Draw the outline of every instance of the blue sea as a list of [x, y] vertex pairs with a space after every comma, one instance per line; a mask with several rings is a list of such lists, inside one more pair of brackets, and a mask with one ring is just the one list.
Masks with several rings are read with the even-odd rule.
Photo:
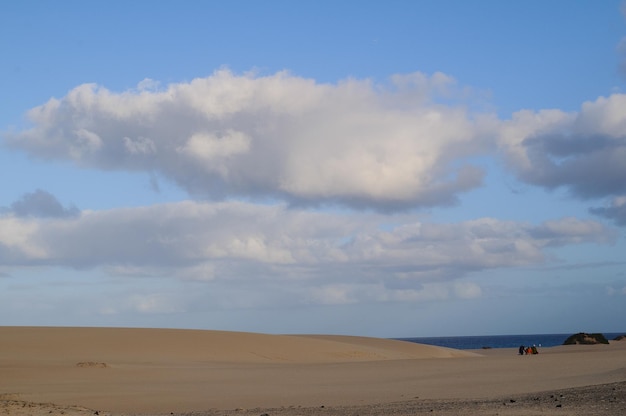
[[[517, 348], [521, 345], [529, 346], [534, 345], [545, 347], [561, 345], [571, 334], [538, 334], [516, 335], [479, 336], [441, 337], [427, 337], [397, 338], [400, 340], [459, 349], [505, 348]], [[626, 333], [626, 331], [618, 333], [602, 333], [609, 341]]]

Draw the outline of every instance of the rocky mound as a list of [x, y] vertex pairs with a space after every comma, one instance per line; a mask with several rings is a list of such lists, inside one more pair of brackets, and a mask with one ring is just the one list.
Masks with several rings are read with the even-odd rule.
[[107, 368], [108, 366], [106, 363], [102, 362], [94, 362], [90, 361], [88, 362], [80, 362], [75, 365], [78, 367], [83, 367], [102, 368]]
[[581, 332], [577, 334], [572, 335], [564, 341], [563, 345], [570, 345], [583, 344], [587, 345], [600, 344], [609, 344], [609, 342], [603, 334], [599, 333], [594, 333], [590, 334]]
[[621, 335], [616, 337], [615, 336], [614, 341], [621, 341], [626, 340], [626, 335]]

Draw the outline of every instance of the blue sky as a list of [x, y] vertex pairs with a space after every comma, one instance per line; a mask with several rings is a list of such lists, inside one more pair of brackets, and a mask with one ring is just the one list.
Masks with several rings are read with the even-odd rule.
[[618, 1], [529, 1], [253, 2], [134, 2], [24, 1], [0, 4], [0, 316], [0, 325], [78, 325], [200, 328], [279, 333], [338, 333], [387, 337], [596, 331], [623, 332], [626, 312], [626, 20], [624, 4]]

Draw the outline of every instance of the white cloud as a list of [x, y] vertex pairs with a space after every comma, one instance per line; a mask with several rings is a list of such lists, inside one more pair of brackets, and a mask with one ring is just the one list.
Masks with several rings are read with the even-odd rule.
[[137, 86], [137, 90], [140, 91], [154, 91], [159, 89], [160, 85], [161, 84], [157, 81], [149, 78], [145, 78], [145, 79], [139, 82]]
[[463, 94], [453, 78], [439, 72], [431, 76], [420, 73], [392, 75], [388, 85], [376, 84], [369, 80], [348, 79], [334, 84], [323, 84], [283, 72], [267, 76], [251, 74], [237, 75], [222, 69], [208, 77], [170, 85], [164, 89], [144, 88], [144, 81], [135, 89], [118, 93], [90, 84], [80, 85], [60, 99], [53, 99], [29, 112], [32, 128], [6, 136], [5, 143], [39, 157], [71, 160], [82, 166], [104, 169], [143, 170], [170, 178], [192, 195], [212, 198], [279, 199], [291, 204], [317, 206], [325, 203], [387, 211], [456, 203], [460, 194], [482, 185], [483, 170], [467, 162], [474, 156], [492, 155], [498, 149], [508, 166], [523, 182], [551, 189], [562, 186], [579, 198], [604, 198], [626, 194], [626, 112], [626, 94], [615, 94], [582, 104], [580, 111], [567, 113], [557, 109], [518, 111], [508, 120], [498, 120], [494, 115], [468, 112]]
[[219, 136], [212, 134], [203, 134], [199, 133], [192, 135], [184, 146], [178, 149], [180, 153], [186, 153], [191, 157], [197, 157], [201, 162], [209, 164], [215, 160], [232, 156], [249, 151], [250, 147], [250, 138], [243, 133], [229, 130]]
[[350, 79], [334, 84], [321, 84], [285, 73], [262, 77], [253, 74], [237, 75], [222, 69], [209, 77], [172, 85], [163, 90], [145, 89], [143, 81], [137, 89], [118, 93], [90, 84], [78, 86], [60, 99], [54, 99], [28, 112], [33, 128], [8, 137], [7, 143], [44, 158], [70, 159], [83, 166], [108, 169], [158, 171], [193, 193], [219, 198], [228, 195], [250, 197], [280, 197], [290, 202], [307, 203], [334, 202], [356, 207], [395, 208], [454, 203], [457, 194], [479, 186], [482, 179], [482, 171], [463, 162], [464, 158], [483, 152], [486, 144], [464, 106], [446, 106], [435, 103], [437, 95], [450, 96], [455, 82], [444, 74], [425, 75], [420, 73], [392, 76], [392, 87], [378, 86], [367, 80]]
[[397, 287], [386, 282], [358, 284], [354, 283], [328, 284], [308, 289], [310, 303], [332, 305], [341, 305], [358, 303], [399, 302], [424, 302], [441, 301], [453, 299], [472, 299], [482, 297], [482, 290], [476, 283], [457, 281], [445, 282], [405, 282]]
[[502, 123], [499, 135], [499, 145], [506, 155], [510, 167], [523, 181], [550, 189], [564, 187], [570, 191], [572, 195], [582, 198], [601, 198], [626, 194], [626, 162], [626, 113], [624, 109], [626, 105], [626, 94], [614, 94], [608, 97], [600, 97], [596, 101], [583, 103], [578, 113], [567, 113], [557, 110], [546, 110], [537, 112], [523, 111], [514, 114], [511, 120]]
[[480, 286], [458, 280], [472, 272], [489, 269], [544, 264], [546, 248], [588, 242], [610, 243], [614, 234], [599, 223], [568, 218], [536, 225], [486, 218], [454, 224], [435, 224], [420, 222], [412, 215], [398, 216], [399, 225], [389, 229], [387, 216], [362, 213], [348, 215], [299, 211], [280, 206], [263, 206], [237, 202], [207, 203], [186, 201], [155, 206], [82, 212], [80, 216], [68, 218], [19, 218], [9, 214], [0, 218], [0, 262], [9, 267], [46, 266], [101, 269], [119, 278], [156, 277], [161, 279], [176, 278], [189, 282], [254, 287], [258, 284], [261, 298], [269, 296], [270, 288], [277, 286], [299, 298], [326, 303], [345, 303], [367, 301], [415, 301], [446, 297], [473, 298], [481, 295]]
[[70, 145], [69, 154], [72, 159], [78, 160], [82, 159], [85, 155], [94, 153], [101, 149], [103, 143], [101, 138], [95, 133], [80, 127], [74, 133], [75, 141]]
[[37, 235], [40, 231], [40, 226], [36, 221], [27, 219], [22, 219], [15, 217], [10, 216], [6, 217], [0, 217], [0, 262], [7, 264], [15, 262], [20, 262], [25, 261], [30, 262], [34, 262], [47, 257], [47, 250], [42, 246], [37, 243]]
[[149, 138], [139, 137], [135, 139], [132, 139], [128, 137], [124, 137], [124, 144], [127, 151], [131, 154], [141, 154], [150, 155], [156, 153], [156, 147], [153, 141]]
[[542, 238], [549, 242], [549, 244], [556, 245], [574, 244], [584, 242], [589, 242], [606, 243], [613, 242], [617, 236], [615, 233], [607, 232], [603, 232], [604, 226], [597, 222], [568, 217], [559, 220], [547, 221], [540, 226], [533, 229], [532, 235], [538, 238]]

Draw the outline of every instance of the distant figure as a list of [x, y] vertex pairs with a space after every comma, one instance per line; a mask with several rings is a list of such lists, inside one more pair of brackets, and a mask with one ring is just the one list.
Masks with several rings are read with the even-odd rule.
[[538, 354], [538, 351], [536, 346], [534, 344], [531, 349], [532, 350], [532, 354]]
[[519, 350], [519, 355], [524, 355], [525, 351], [525, 347], [524, 345], [520, 345]]

